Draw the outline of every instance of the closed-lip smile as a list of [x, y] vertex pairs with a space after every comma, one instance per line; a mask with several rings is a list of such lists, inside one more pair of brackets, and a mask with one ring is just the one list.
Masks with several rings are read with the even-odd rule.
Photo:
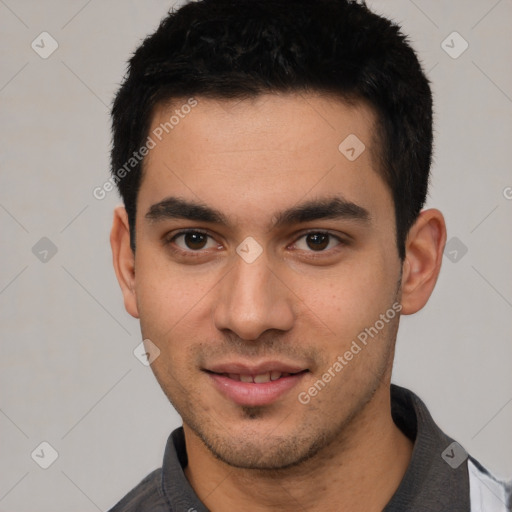
[[265, 361], [258, 364], [254, 364], [242, 362], [233, 362], [214, 364], [202, 369], [208, 374], [217, 390], [225, 397], [236, 404], [244, 406], [259, 406], [271, 404], [299, 383], [308, 369], [301, 365], [277, 361]]

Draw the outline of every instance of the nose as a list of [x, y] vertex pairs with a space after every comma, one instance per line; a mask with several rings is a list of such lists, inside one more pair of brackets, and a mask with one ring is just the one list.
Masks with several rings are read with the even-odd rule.
[[294, 321], [294, 313], [292, 305], [293, 294], [284, 281], [280, 279], [276, 271], [270, 268], [268, 259], [264, 252], [255, 261], [248, 263], [238, 256], [234, 256], [233, 266], [220, 284], [219, 293], [214, 311], [214, 321], [218, 330], [230, 330], [240, 338], [247, 341], [256, 340], [268, 329], [274, 329], [286, 331], [292, 328]]

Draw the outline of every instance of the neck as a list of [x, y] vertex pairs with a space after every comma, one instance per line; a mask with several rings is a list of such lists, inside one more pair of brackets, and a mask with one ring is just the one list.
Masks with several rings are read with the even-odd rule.
[[307, 461], [295, 467], [272, 471], [252, 470], [234, 468], [215, 458], [191, 430], [184, 424], [189, 464], [185, 469], [185, 475], [198, 496], [211, 512], [219, 512], [227, 510], [242, 510], [254, 512], [309, 510], [365, 512], [381, 511], [389, 501], [401, 482], [412, 455], [413, 444], [395, 425], [391, 416], [390, 392], [388, 387], [379, 389], [363, 411], [341, 432], [336, 440]]

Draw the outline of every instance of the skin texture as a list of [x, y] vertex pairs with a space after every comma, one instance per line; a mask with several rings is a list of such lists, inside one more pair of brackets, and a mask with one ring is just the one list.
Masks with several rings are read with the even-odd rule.
[[[389, 388], [399, 314], [392, 319], [307, 404], [299, 403], [298, 394], [311, 388], [364, 331], [395, 305], [401, 302], [402, 314], [413, 314], [425, 305], [438, 277], [446, 235], [443, 215], [436, 209], [423, 211], [408, 235], [406, 260], [400, 261], [396, 247], [394, 210], [391, 192], [377, 171], [373, 110], [361, 103], [351, 106], [333, 97], [309, 94], [270, 94], [247, 100], [216, 100], [197, 97], [198, 105], [149, 151], [137, 203], [135, 256], [130, 249], [126, 212], [121, 206], [115, 210], [111, 237], [114, 265], [128, 313], [140, 319], [142, 335], [157, 346], [161, 353], [151, 366], [161, 387], [183, 419], [189, 463], [184, 473], [209, 510], [285, 511], [290, 510], [381, 510], [398, 487], [411, 457], [412, 445], [391, 419]], [[308, 370], [296, 385], [270, 404], [256, 407], [238, 405], [219, 392], [204, 369], [220, 363], [243, 361], [256, 364], [268, 360], [287, 362]], [[277, 212], [310, 200], [340, 197], [367, 210], [368, 221], [349, 218], [317, 220], [276, 227]], [[195, 201], [222, 211], [230, 225], [179, 219], [146, 219], [150, 207], [170, 196]], [[355, 161], [349, 161], [337, 148], [349, 134], [355, 134], [367, 147]], [[248, 236], [256, 240], [263, 251], [253, 263], [245, 262], [235, 250]], [[180, 102], [156, 109], [151, 129], [166, 121]], [[199, 241], [182, 237], [171, 240], [180, 230], [195, 228], [210, 235]], [[331, 233], [320, 250], [306, 235], [310, 231]]]

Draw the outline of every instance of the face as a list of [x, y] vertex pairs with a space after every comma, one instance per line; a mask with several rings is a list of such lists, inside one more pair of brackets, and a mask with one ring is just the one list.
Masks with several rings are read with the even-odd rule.
[[[220, 101], [198, 97], [194, 108], [180, 110], [180, 102], [156, 110], [150, 132], [160, 134], [145, 161], [144, 174], [137, 202], [132, 314], [140, 318], [142, 334], [161, 350], [152, 367], [158, 382], [183, 419], [186, 434], [200, 438], [216, 457], [238, 468], [283, 468], [306, 460], [334, 439], [367, 405], [389, 376], [399, 314], [401, 264], [396, 250], [394, 209], [391, 194], [375, 166], [374, 115], [363, 103], [352, 107], [333, 97], [289, 94], [260, 96], [252, 100]], [[177, 110], [187, 113], [166, 133], [157, 129]]]

